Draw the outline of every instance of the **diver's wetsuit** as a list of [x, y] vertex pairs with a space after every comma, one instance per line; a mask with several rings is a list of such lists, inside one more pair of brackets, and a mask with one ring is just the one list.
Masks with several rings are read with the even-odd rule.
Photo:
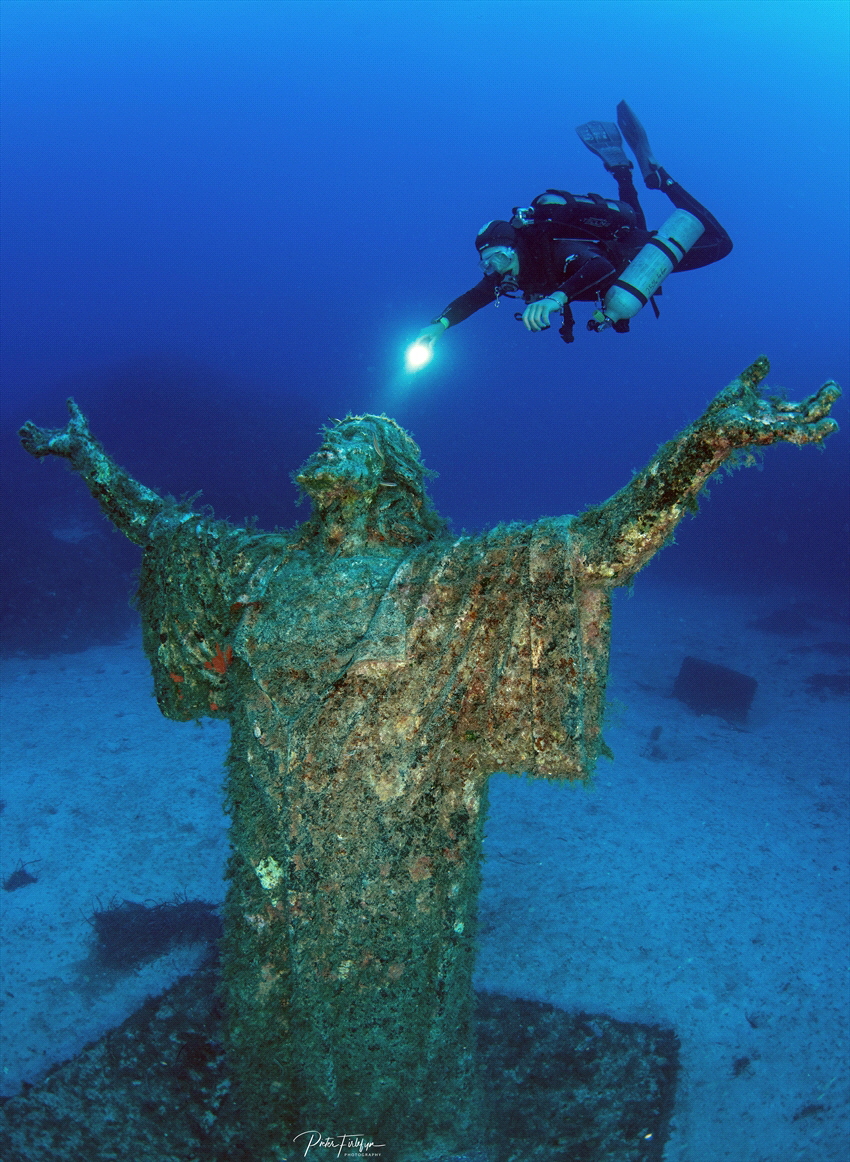
[[[561, 336], [568, 342], [572, 337], [572, 318], [568, 308], [571, 301], [593, 301], [600, 299], [650, 237], [629, 166], [615, 166], [611, 171], [617, 180], [622, 224], [607, 241], [597, 237], [585, 227], [573, 230], [564, 219], [570, 206], [540, 204], [536, 198], [534, 224], [518, 227], [519, 275], [514, 286], [504, 286], [501, 274], [487, 275], [477, 285], [454, 300], [434, 321], [444, 318], [451, 327], [498, 298], [509, 289], [521, 289], [525, 302], [532, 302], [559, 291], [568, 296]], [[725, 230], [709, 212], [660, 167], [656, 172], [660, 189], [669, 197], [675, 207], [688, 211], [704, 225], [705, 232], [677, 266], [676, 271], [691, 270], [718, 261], [732, 250], [732, 242]], [[628, 330], [625, 322], [618, 330]]]
[[714, 216], [680, 185], [671, 178], [663, 168], [659, 167], [656, 172], [659, 184], [658, 188], [669, 197], [675, 207], [686, 211], [698, 219], [705, 228], [705, 232], [679, 262], [672, 273], [696, 269], [714, 263], [727, 256], [733, 248], [732, 240]]

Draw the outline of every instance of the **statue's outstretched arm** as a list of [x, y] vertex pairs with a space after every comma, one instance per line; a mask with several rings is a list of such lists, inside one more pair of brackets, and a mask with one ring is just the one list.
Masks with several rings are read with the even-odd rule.
[[139, 483], [111, 460], [89, 430], [85, 417], [73, 399], [68, 399], [70, 421], [64, 429], [53, 430], [43, 429], [30, 422], [25, 423], [19, 433], [22, 445], [29, 453], [38, 458], [54, 455], [66, 458], [74, 470], [81, 475], [105, 514], [130, 540], [143, 545], [147, 543], [148, 531], [153, 520], [173, 503]]
[[783, 441], [799, 445], [818, 443], [837, 429], [837, 423], [827, 416], [832, 405], [842, 392], [833, 381], [800, 403], [762, 398], [757, 387], [769, 371], [768, 359], [761, 357], [717, 396], [702, 417], [673, 440], [662, 446], [647, 467], [609, 501], [582, 514], [570, 526], [576, 542], [578, 565], [589, 579], [612, 585], [626, 584], [666, 542], [685, 513], [696, 510], [696, 496], [709, 477], [727, 460], [744, 450]]

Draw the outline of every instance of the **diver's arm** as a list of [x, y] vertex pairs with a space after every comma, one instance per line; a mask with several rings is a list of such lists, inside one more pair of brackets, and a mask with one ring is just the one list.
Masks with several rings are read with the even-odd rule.
[[589, 244], [557, 240], [553, 250], [554, 263], [567, 275], [547, 296], [528, 305], [522, 315], [522, 321], [529, 331], [539, 331], [549, 328], [549, 316], [552, 312], [561, 310], [577, 298], [586, 296], [587, 292], [610, 283], [616, 274], [616, 267]]
[[564, 295], [567, 301], [572, 301], [607, 282], [611, 281], [616, 273], [616, 269], [612, 263], [602, 256], [595, 256], [584, 262], [575, 274], [561, 282], [557, 287], [557, 291]]
[[440, 319], [445, 319], [448, 327], [453, 326], [463, 321], [471, 315], [497, 299], [496, 290], [499, 280], [498, 276], [486, 276], [474, 287], [451, 302], [447, 307], [434, 321], [435, 323]]
[[625, 585], [668, 540], [686, 511], [695, 512], [697, 493], [721, 464], [740, 451], [784, 441], [799, 445], [819, 442], [838, 428], [834, 420], [826, 418], [834, 401], [840, 396], [840, 389], [831, 381], [799, 404], [761, 397], [757, 387], [770, 368], [763, 356], [717, 396], [702, 417], [673, 440], [661, 447], [650, 463], [631, 483], [603, 505], [585, 511], [569, 526], [576, 545], [578, 570], [589, 580], [610, 586]]
[[441, 318], [423, 328], [417, 336], [414, 342], [417, 344], [426, 344], [431, 347], [441, 337], [448, 325], [447, 320]]
[[176, 508], [175, 504], [139, 483], [111, 460], [89, 430], [85, 417], [72, 398], [67, 401], [71, 419], [65, 428], [56, 430], [43, 429], [28, 421], [19, 431], [20, 441], [27, 452], [40, 459], [52, 454], [67, 459], [72, 467], [85, 481], [107, 518], [132, 541], [142, 545], [146, 544], [151, 523], [168, 508]]
[[559, 291], [555, 291], [547, 296], [531, 303], [524, 310], [521, 317], [526, 329], [533, 332], [548, 329], [550, 325], [549, 316], [554, 312], [558, 312], [564, 309], [569, 301], [567, 295]]
[[462, 321], [478, 310], [496, 300], [496, 287], [498, 279], [487, 275], [479, 284], [456, 299], [438, 316], [420, 332], [415, 341], [418, 344], [426, 344], [431, 348], [448, 328]]

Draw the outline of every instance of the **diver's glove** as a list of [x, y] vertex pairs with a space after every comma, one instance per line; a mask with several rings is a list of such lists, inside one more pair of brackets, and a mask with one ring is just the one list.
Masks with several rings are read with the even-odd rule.
[[568, 301], [566, 295], [562, 292], [555, 292], [554, 294], [538, 300], [528, 305], [522, 314], [521, 319], [528, 330], [534, 332], [546, 329], [550, 326], [549, 315], [554, 312], [561, 311]]

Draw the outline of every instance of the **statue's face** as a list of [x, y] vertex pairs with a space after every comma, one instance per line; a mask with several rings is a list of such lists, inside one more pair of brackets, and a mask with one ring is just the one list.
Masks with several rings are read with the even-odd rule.
[[347, 499], [372, 491], [381, 483], [385, 460], [379, 451], [376, 434], [371, 424], [355, 421], [342, 421], [327, 432], [320, 448], [301, 468], [295, 480], [319, 507], [326, 507], [335, 501]]

